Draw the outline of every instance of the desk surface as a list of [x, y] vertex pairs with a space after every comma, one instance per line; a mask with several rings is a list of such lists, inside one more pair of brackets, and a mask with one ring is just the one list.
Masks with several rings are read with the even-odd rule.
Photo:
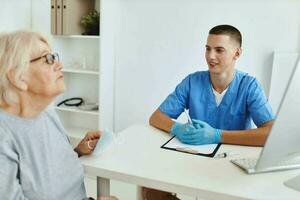
[[144, 125], [133, 125], [120, 133], [125, 140], [120, 144], [113, 143], [98, 156], [90, 156], [82, 157], [81, 160], [87, 173], [105, 178], [123, 181], [129, 183], [178, 193], [210, 199], [238, 199], [242, 198], [261, 199], [271, 198], [282, 199], [300, 199], [300, 193], [284, 186], [283, 182], [300, 174], [300, 170], [293, 170], [259, 174], [248, 175], [229, 161], [234, 158], [251, 157], [256, 157], [259, 155], [261, 148], [232, 145], [222, 145], [217, 153], [226, 152], [232, 152], [233, 155], [227, 158], [217, 159], [194, 155], [163, 149], [159, 147], [171, 137], [169, 135], [152, 127]]

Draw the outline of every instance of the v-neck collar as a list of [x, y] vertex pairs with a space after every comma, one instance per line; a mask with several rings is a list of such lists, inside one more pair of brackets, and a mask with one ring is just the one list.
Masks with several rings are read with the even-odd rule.
[[227, 91], [228, 91], [229, 85], [228, 86], [224, 91], [223, 89], [222, 93], [220, 93], [213, 88], [213, 86], [211, 86], [212, 88], [213, 93], [216, 97], [216, 95], [220, 96], [224, 96]]
[[237, 76], [238, 72], [236, 69], [235, 74], [233, 80], [232, 80], [227, 88], [228, 88], [226, 93], [223, 97], [222, 101], [220, 103], [218, 107], [217, 104], [215, 100], [215, 96], [213, 92], [213, 86], [210, 78], [210, 74], [208, 70], [207, 82], [208, 80], [208, 87], [206, 87], [208, 91], [210, 101], [210, 105], [216, 107], [214, 108], [218, 108], [222, 106], [226, 106], [229, 105], [233, 98], [235, 93], [236, 93], [236, 88], [238, 85], [238, 81]]

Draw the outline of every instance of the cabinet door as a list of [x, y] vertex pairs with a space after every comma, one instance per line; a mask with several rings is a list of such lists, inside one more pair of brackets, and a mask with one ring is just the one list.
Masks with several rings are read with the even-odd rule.
[[89, 12], [94, 10], [95, 2], [94, 0], [62, 0], [63, 11], [62, 12], [62, 34], [65, 35], [81, 35], [84, 31], [84, 29], [80, 22], [83, 15], [85, 15]]
[[56, 2], [58, 1], [54, 0], [51, 0], [51, 34], [55, 34], [53, 35], [57, 34], [57, 26], [56, 28], [57, 20], [56, 16], [57, 14], [57, 6]]
[[57, 7], [56, 12], [56, 33], [57, 35], [61, 35], [62, 33], [62, 0], [56, 0], [56, 9]]

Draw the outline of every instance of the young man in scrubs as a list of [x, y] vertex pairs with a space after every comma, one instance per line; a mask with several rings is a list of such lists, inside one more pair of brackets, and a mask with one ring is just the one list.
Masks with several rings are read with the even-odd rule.
[[[263, 146], [273, 123], [275, 117], [261, 86], [255, 78], [241, 71], [235, 69], [235, 63], [241, 55], [242, 36], [239, 30], [232, 26], [228, 25], [219, 25], [211, 29], [207, 39], [205, 56], [208, 66], [208, 71], [201, 71], [190, 74], [178, 84], [174, 91], [165, 99], [159, 107], [152, 115], [150, 119], [150, 124], [175, 136], [183, 143], [196, 145], [218, 143], [223, 143], [244, 145]], [[192, 123], [181, 123], [173, 121], [172, 119], [177, 119], [185, 109], [189, 110], [189, 114], [192, 119]], [[252, 128], [251, 123], [252, 119], [257, 128]]]

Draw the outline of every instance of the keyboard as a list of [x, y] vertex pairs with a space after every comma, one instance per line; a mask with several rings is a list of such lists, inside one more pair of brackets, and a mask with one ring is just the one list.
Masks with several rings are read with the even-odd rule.
[[248, 173], [255, 173], [271, 171], [283, 170], [287, 169], [291, 169], [300, 168], [300, 157], [297, 157], [297, 158], [284, 161], [280, 162], [273, 166], [257, 172], [255, 168], [258, 160], [257, 158], [247, 158], [231, 160], [231, 162], [235, 164], [243, 169]]
[[258, 159], [254, 158], [242, 158], [244, 159], [239, 159], [231, 160], [231, 162], [237, 165], [248, 172], [248, 173], [252, 173], [250, 172], [255, 171], [255, 167]]

